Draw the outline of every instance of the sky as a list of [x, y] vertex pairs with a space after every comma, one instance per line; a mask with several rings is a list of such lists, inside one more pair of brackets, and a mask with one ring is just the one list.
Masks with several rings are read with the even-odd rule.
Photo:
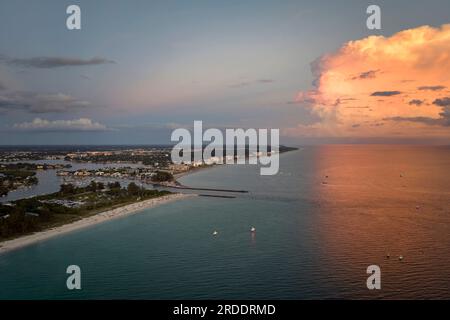
[[[416, 1], [412, 0], [380, 1], [348, 0], [303, 1], [231, 0], [128, 1], [2, 0], [0, 4], [0, 144], [169, 144], [171, 131], [180, 127], [191, 128], [194, 120], [203, 120], [204, 127], [225, 128], [280, 128], [282, 143], [296, 145], [322, 143], [448, 143], [450, 135], [450, 2], [446, 0]], [[66, 8], [73, 3], [81, 7], [81, 30], [68, 30]], [[368, 30], [366, 9], [371, 3], [381, 7], [381, 30]]]

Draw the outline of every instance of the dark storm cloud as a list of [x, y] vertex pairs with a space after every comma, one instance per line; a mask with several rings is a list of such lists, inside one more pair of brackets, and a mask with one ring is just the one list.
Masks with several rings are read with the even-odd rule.
[[422, 100], [416, 99], [412, 99], [414, 100], [409, 101], [409, 105], [413, 105], [420, 106], [425, 102]]
[[438, 91], [442, 90], [446, 88], [447, 87], [439, 85], [437, 86], [424, 86], [418, 87], [418, 90], [437, 91]]
[[43, 94], [30, 92], [9, 92], [4, 94], [0, 94], [0, 108], [3, 113], [11, 111], [21, 111], [38, 114], [39, 113], [60, 113], [70, 111], [77, 109], [84, 108], [90, 105], [87, 101], [79, 100], [72, 97], [72, 96], [60, 93]]
[[381, 96], [386, 97], [393, 96], [401, 94], [401, 92], [399, 91], [377, 91], [372, 93], [371, 96]]
[[352, 80], [363, 79], [369, 79], [374, 78], [376, 77], [376, 73], [380, 70], [368, 70], [370, 71], [363, 72], [356, 76], [352, 78]]
[[95, 57], [90, 59], [86, 59], [63, 57], [36, 57], [23, 59], [19, 58], [7, 58], [3, 56], [0, 60], [10, 65], [29, 68], [36, 68], [47, 69], [63, 67], [89, 66], [107, 64], [111, 63], [115, 63], [114, 61], [99, 57]]
[[433, 103], [435, 105], [443, 107], [449, 107], [450, 105], [450, 97], [444, 97], [446, 98], [442, 98], [434, 100]]

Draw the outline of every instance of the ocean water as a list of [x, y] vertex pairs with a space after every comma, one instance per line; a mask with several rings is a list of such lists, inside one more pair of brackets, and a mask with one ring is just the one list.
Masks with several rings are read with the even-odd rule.
[[[450, 147], [361, 145], [308, 147], [281, 155], [280, 172], [275, 176], [260, 176], [258, 166], [222, 166], [197, 172], [181, 179], [185, 185], [249, 190], [249, 194], [237, 194], [235, 199], [196, 197], [145, 210], [138, 214], [61, 236], [0, 256], [0, 299], [109, 299], [113, 298], [142, 299], [402, 299], [450, 299]], [[73, 264], [79, 265], [82, 273], [82, 290], [69, 291], [66, 287], [66, 267]], [[366, 268], [373, 263], [381, 267], [381, 290], [368, 290], [366, 286]], [[253, 235], [249, 230], [253, 225], [257, 229]], [[212, 237], [214, 230], [220, 233]]]

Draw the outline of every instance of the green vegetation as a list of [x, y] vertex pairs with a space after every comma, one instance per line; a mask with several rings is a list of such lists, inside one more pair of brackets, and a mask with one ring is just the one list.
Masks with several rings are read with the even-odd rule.
[[144, 165], [150, 165], [159, 168], [164, 168], [168, 167], [171, 163], [170, 158], [170, 151], [164, 150], [153, 152], [148, 151], [144, 153], [137, 153], [134, 151], [130, 151], [124, 150], [120, 152], [113, 153], [84, 155], [66, 156], [64, 160], [71, 161], [83, 162], [102, 163], [116, 163], [120, 162], [124, 163], [141, 163]]
[[18, 200], [8, 205], [0, 205], [0, 241], [64, 224], [75, 221], [87, 216], [92, 215], [113, 208], [136, 202], [136, 201], [159, 197], [171, 193], [167, 191], [148, 190], [138, 186], [134, 183], [130, 183], [127, 188], [122, 188], [119, 182], [110, 183], [106, 186], [102, 183], [91, 182], [87, 187], [76, 187], [71, 184], [65, 184], [60, 186], [60, 191], [49, 195], [38, 196], [31, 198]]
[[28, 186], [33, 185], [38, 183], [38, 179], [37, 179], [35, 171], [27, 170], [20, 168], [15, 165], [12, 167], [3, 165], [0, 169], [0, 196], [5, 196], [11, 191], [23, 186]]
[[44, 164], [34, 163], [9, 163], [5, 164], [0, 164], [0, 170], [18, 170], [22, 171], [23, 170], [27, 171], [46, 170], [64, 169], [71, 168], [72, 166], [68, 164], [50, 164], [42, 163]]
[[9, 191], [8, 192], [8, 188], [7, 188], [2, 185], [0, 185], [0, 197], [5, 196], [7, 195]]
[[172, 181], [174, 180], [174, 176], [169, 172], [165, 171], [158, 171], [152, 176], [151, 180], [155, 182], [165, 182]]

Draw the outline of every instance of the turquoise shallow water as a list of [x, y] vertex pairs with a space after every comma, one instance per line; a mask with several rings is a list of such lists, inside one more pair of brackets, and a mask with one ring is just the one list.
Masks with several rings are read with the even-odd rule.
[[[450, 149], [438, 147], [362, 146], [356, 147], [309, 147], [281, 156], [280, 173], [276, 176], [260, 176], [258, 166], [224, 166], [199, 172], [181, 179], [185, 185], [245, 189], [251, 191], [231, 199], [197, 197], [146, 210], [138, 214], [65, 235], [0, 256], [0, 299], [7, 299], [106, 299], [115, 298], [138, 299], [302, 299], [325, 298], [450, 298], [449, 285], [450, 274], [448, 270], [450, 234], [448, 169], [450, 165]], [[376, 263], [382, 268], [382, 290], [374, 292], [366, 288], [366, 267]], [[82, 271], [82, 291], [66, 290], [66, 267], [72, 264], [79, 265]], [[254, 235], [249, 231], [251, 226], [257, 227]], [[397, 258], [400, 254], [405, 257], [401, 263]], [[218, 236], [212, 236], [213, 230], [218, 230]], [[386, 259], [387, 251], [393, 257]]]

